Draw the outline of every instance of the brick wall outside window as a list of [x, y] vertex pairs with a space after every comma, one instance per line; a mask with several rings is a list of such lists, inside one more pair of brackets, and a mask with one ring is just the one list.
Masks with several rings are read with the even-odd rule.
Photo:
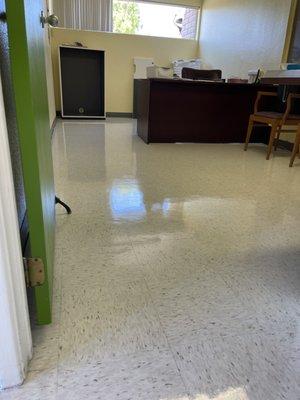
[[197, 24], [198, 10], [194, 9], [186, 9], [183, 20], [182, 29], [181, 34], [183, 38], [194, 39], [195, 39], [196, 35]]

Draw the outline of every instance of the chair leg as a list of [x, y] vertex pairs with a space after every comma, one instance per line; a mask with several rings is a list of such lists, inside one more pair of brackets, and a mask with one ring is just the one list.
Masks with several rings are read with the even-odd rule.
[[270, 136], [269, 142], [268, 146], [266, 159], [269, 160], [272, 150], [274, 142], [274, 140], [276, 136], [278, 127], [278, 123], [273, 123], [272, 126]]
[[278, 143], [280, 138], [281, 130], [281, 126], [278, 126], [276, 138], [274, 146], [274, 151], [276, 151], [278, 146]]
[[244, 147], [244, 151], [247, 151], [248, 146], [249, 142], [253, 127], [253, 121], [251, 117], [250, 116], [248, 127], [247, 134]]
[[300, 140], [300, 129], [299, 127], [296, 135], [295, 142], [293, 147], [292, 154], [290, 160], [289, 166], [292, 167], [296, 156], [299, 152]]

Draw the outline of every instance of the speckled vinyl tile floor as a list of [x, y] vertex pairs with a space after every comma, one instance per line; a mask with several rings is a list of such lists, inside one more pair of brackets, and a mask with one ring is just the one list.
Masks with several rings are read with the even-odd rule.
[[241, 145], [177, 144], [144, 144], [135, 134], [135, 121], [123, 119], [109, 119], [105, 122], [58, 122], [53, 141], [56, 189], [58, 195], [72, 207], [73, 213], [68, 217], [61, 208], [57, 209], [56, 256], [54, 279], [54, 316], [52, 326], [33, 328], [34, 354], [27, 380], [22, 387], [0, 393], [0, 400], [97, 400], [300, 400], [300, 351], [300, 270], [300, 160], [292, 169], [288, 167], [289, 154], [281, 150], [269, 161], [265, 160], [265, 146], [252, 144], [245, 154]]

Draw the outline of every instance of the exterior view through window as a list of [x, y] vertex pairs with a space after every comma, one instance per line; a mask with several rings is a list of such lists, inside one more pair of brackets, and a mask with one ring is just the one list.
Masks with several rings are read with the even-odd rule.
[[113, 5], [113, 32], [119, 33], [136, 34], [154, 36], [177, 38], [195, 39], [197, 33], [198, 9], [178, 6], [132, 1], [114, 0]]

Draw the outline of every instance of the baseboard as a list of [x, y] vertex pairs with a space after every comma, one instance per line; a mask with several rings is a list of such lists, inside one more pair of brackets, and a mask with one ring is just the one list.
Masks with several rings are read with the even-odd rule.
[[290, 141], [280, 140], [279, 138], [278, 143], [278, 147], [289, 151], [292, 151], [293, 147], [293, 143], [289, 142]]
[[132, 118], [133, 116], [133, 114], [132, 113], [118, 112], [107, 112], [106, 115], [107, 117], [114, 118]]
[[1, 369], [0, 372], [1, 376], [0, 389], [0, 395], [1, 397], [1, 393], [5, 395], [5, 389], [9, 389], [14, 388], [19, 386], [24, 382], [26, 375], [27, 364], [23, 366], [23, 363], [19, 364], [12, 364], [6, 366], [5, 369]]
[[[119, 112], [106, 112], [106, 117], [113, 118], [134, 118], [133, 113]], [[57, 111], [56, 114], [58, 118], [62, 118], [61, 113], [61, 111]]]

